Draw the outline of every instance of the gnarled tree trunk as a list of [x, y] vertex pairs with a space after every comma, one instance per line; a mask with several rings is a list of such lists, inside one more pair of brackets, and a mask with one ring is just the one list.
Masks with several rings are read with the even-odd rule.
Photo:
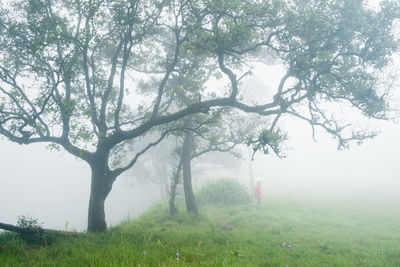
[[91, 177], [91, 187], [89, 204], [88, 215], [88, 232], [104, 232], [107, 228], [105, 217], [105, 201], [107, 197], [111, 190], [114, 179], [110, 178], [107, 174], [107, 157], [103, 155], [94, 156], [94, 160], [90, 164], [92, 174]]

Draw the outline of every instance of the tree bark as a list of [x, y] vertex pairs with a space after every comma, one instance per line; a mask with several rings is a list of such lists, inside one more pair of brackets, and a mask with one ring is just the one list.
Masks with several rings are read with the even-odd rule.
[[55, 236], [68, 236], [77, 237], [84, 236], [84, 234], [76, 232], [61, 231], [59, 230], [46, 229], [41, 227], [21, 227], [13, 225], [0, 222], [0, 229], [17, 233], [19, 234], [20, 238], [24, 240], [29, 243], [38, 244], [44, 244], [48, 245], [53, 242]]
[[25, 228], [13, 225], [0, 222], [0, 229], [2, 229], [8, 231], [15, 232], [19, 234], [29, 234], [44, 233], [49, 235], [52, 234], [74, 236], [78, 237], [79, 236], [84, 236], [84, 234], [83, 233], [67, 231], [48, 229], [40, 227], [29, 228]]
[[175, 177], [173, 177], [171, 187], [170, 197], [169, 202], [170, 215], [173, 215], [177, 213], [177, 208], [175, 207], [176, 189], [177, 185]]
[[252, 150], [249, 146], [248, 150], [249, 160], [248, 159], [249, 170], [249, 174], [250, 190], [250, 195], [253, 196], [254, 194], [255, 187], [254, 184], [253, 170], [252, 163]]
[[183, 181], [186, 207], [188, 212], [192, 212], [197, 215], [198, 213], [198, 209], [196, 204], [193, 190], [192, 186], [191, 169], [191, 156], [193, 149], [193, 140], [192, 135], [189, 130], [185, 132], [183, 145], [182, 152], [182, 159]]
[[175, 207], [176, 189], [179, 182], [179, 176], [181, 172], [182, 166], [182, 161], [181, 159], [173, 174], [172, 180], [171, 182], [170, 201], [169, 199], [170, 214], [172, 215], [177, 213], [177, 208]]
[[107, 161], [105, 156], [100, 155], [95, 158], [90, 165], [92, 174], [91, 177], [91, 187], [89, 204], [88, 215], [88, 232], [102, 232], [107, 230], [107, 227], [105, 217], [105, 201], [107, 197], [111, 190], [113, 181], [107, 174]]

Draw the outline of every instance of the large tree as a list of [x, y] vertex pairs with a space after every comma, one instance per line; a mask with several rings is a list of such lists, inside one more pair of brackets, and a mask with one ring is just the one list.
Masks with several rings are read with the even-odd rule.
[[[0, 17], [0, 134], [19, 144], [45, 142], [61, 147], [73, 155], [87, 162], [91, 169], [91, 188], [88, 219], [88, 231], [104, 231], [106, 227], [104, 203], [116, 178], [134, 165], [140, 155], [162, 140], [172, 128], [163, 126], [192, 114], [206, 112], [215, 107], [226, 106], [271, 117], [272, 123], [266, 127], [273, 132], [277, 121], [282, 114], [291, 114], [323, 128], [338, 137], [341, 145], [346, 145], [349, 139], [362, 139], [366, 136], [359, 132], [345, 136], [344, 128], [334, 117], [325, 115], [324, 102], [345, 103], [369, 117], [384, 118], [386, 92], [378, 84], [378, 71], [388, 63], [391, 53], [399, 47], [392, 33], [393, 21], [399, 17], [399, 1], [384, 1], [379, 11], [369, 10], [362, 0], [335, 0], [329, 1], [307, 0], [222, 0], [218, 1], [208, 0], [191, 1], [183, 0], [88, 0], [77, 1], [57, 0], [16, 0], [1, 4]], [[240, 82], [247, 77], [250, 69], [265, 56], [274, 59], [287, 69], [271, 98], [259, 99], [258, 103], [246, 103]], [[185, 89], [197, 96], [183, 106], [174, 105], [175, 91], [169, 85], [172, 74], [181, 70], [193, 56], [199, 59], [198, 74], [213, 64], [225, 83], [224, 87], [211, 84], [198, 84], [195, 80]], [[156, 127], [162, 127], [160, 137], [146, 145], [139, 144], [135, 155], [127, 159], [119, 159], [118, 152], [127, 141], [137, 140]], [[271, 142], [267, 138], [260, 138], [260, 146], [265, 147]]]

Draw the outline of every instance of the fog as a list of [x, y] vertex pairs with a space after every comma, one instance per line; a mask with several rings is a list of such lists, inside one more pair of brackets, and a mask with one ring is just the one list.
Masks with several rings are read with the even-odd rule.
[[[253, 161], [249, 162], [248, 149], [245, 145], [239, 148], [243, 156], [241, 160], [228, 155], [217, 154], [220, 164], [200, 164], [208, 159], [201, 157], [193, 161], [193, 183], [196, 190], [205, 180], [223, 177], [231, 177], [238, 180], [250, 188], [249, 175], [250, 164], [255, 182], [260, 181], [262, 185], [264, 196], [269, 197], [289, 199], [294, 201], [306, 199], [316, 201], [322, 200], [355, 202], [363, 204], [365, 200], [379, 202], [392, 207], [400, 204], [400, 169], [398, 155], [400, 148], [400, 125], [390, 121], [370, 121], [368, 127], [379, 132], [377, 137], [365, 141], [362, 145], [352, 144], [349, 150], [337, 151], [337, 142], [323, 130], [316, 128], [314, 141], [311, 127], [302, 121], [284, 117], [279, 126], [289, 135], [285, 145], [285, 158], [281, 159], [273, 155], [265, 155], [260, 152], [256, 153]], [[0, 222], [15, 224], [20, 215], [30, 216], [39, 220], [45, 228], [66, 229], [82, 231], [87, 228], [87, 215], [90, 187], [90, 170], [87, 164], [65, 152], [51, 151], [43, 144], [19, 145], [0, 138], [0, 160], [1, 164], [0, 185]], [[106, 218], [108, 226], [115, 225], [128, 218], [136, 218], [152, 205], [161, 200], [160, 188], [149, 180], [140, 172], [136, 176], [134, 167], [129, 171], [118, 177], [109, 196], [106, 200]], [[252, 88], [273, 88], [279, 80], [270, 79], [267, 86], [262, 80], [261, 73], [256, 74], [249, 80]], [[265, 95], [265, 91], [252, 91], [254, 97]], [[270, 77], [279, 77], [279, 67]], [[166, 178], [169, 179], [171, 174], [166, 172]], [[357, 122], [358, 118], [348, 118]]]
[[[398, 161], [400, 126], [390, 122], [377, 122], [373, 125], [382, 132], [377, 137], [364, 143], [360, 146], [353, 144], [350, 150], [338, 151], [336, 141], [322, 131], [316, 132], [316, 143], [312, 138], [311, 128], [299, 121], [286, 120], [285, 129], [289, 135], [287, 145], [286, 158], [280, 159], [271, 155], [257, 154], [251, 164], [254, 180], [262, 183], [264, 195], [270, 197], [287, 198], [292, 200], [308, 198], [317, 201], [325, 199], [341, 201], [355, 201], [365, 199], [373, 201], [383, 201], [392, 205], [400, 205], [400, 168]], [[27, 215], [38, 219], [48, 228], [64, 229], [67, 222], [69, 229], [82, 230], [86, 229], [90, 179], [90, 172], [87, 164], [74, 158], [67, 153], [47, 150], [43, 145], [18, 145], [2, 139], [0, 154], [1, 169], [0, 184], [0, 222], [16, 223], [18, 216]], [[137, 217], [161, 198], [160, 190], [155, 184], [133, 176], [135, 169], [118, 178], [106, 202], [106, 217], [108, 225], [114, 225], [128, 218]], [[239, 180], [244, 184], [249, 185], [249, 162], [247, 158], [247, 149], [243, 147], [244, 160], [233, 159], [238, 162], [233, 169], [223, 165], [207, 165], [207, 170], [196, 168], [202, 160], [201, 158], [194, 162], [194, 184], [198, 185], [205, 179], [230, 176]]]
[[[400, 144], [396, 140], [400, 134], [400, 127], [389, 123], [380, 123], [381, 134], [372, 140], [365, 141], [361, 146], [353, 144], [350, 150], [340, 151], [336, 150], [336, 143], [327, 134], [319, 133], [316, 143], [312, 140], [310, 128], [307, 134], [295, 134], [289, 142], [295, 148], [288, 152], [287, 158], [282, 160], [272, 157], [257, 157], [253, 165], [255, 176], [259, 177], [269, 194], [277, 194], [283, 196], [323, 197], [340, 198], [351, 198], [364, 197], [373, 198], [377, 200], [385, 198], [397, 198], [400, 187], [400, 169], [397, 154], [400, 148]], [[301, 130], [307, 133], [307, 129], [303, 126], [294, 124], [288, 127], [289, 132], [297, 133]]]
[[[269, 197], [289, 199], [295, 201], [299, 200], [355, 202], [362, 205], [365, 200], [379, 202], [387, 206], [400, 205], [400, 168], [398, 159], [399, 147], [400, 125], [390, 121], [368, 121], [368, 127], [379, 132], [377, 137], [365, 141], [362, 145], [352, 144], [349, 150], [337, 151], [337, 142], [323, 130], [316, 128], [314, 141], [311, 127], [302, 121], [284, 117], [279, 126], [289, 135], [285, 145], [285, 158], [281, 159], [273, 155], [265, 155], [260, 152], [256, 153], [253, 161], [249, 162], [248, 149], [245, 145], [239, 148], [243, 156], [241, 160], [223, 153], [218, 153], [213, 156], [219, 159], [219, 164], [200, 164], [208, 159], [201, 157], [193, 161], [193, 182], [195, 190], [206, 180], [221, 177], [231, 177], [238, 180], [250, 188], [249, 175], [249, 164], [252, 170], [254, 182], [261, 181], [264, 196]], [[1, 164], [0, 187], [0, 222], [15, 223], [20, 215], [30, 216], [39, 220], [45, 228], [65, 229], [67, 224], [69, 229], [84, 231], [87, 226], [87, 215], [90, 187], [90, 170], [87, 164], [65, 152], [51, 151], [43, 144], [19, 145], [2, 138], [0, 142], [0, 160]], [[128, 218], [136, 218], [152, 205], [161, 200], [160, 187], [143, 177], [143, 172], [136, 172], [134, 167], [129, 171], [118, 177], [109, 196], [106, 200], [106, 218], [108, 226], [115, 225]], [[257, 88], [273, 87], [279, 80], [270, 79], [267, 86], [262, 80], [261, 72], [255, 74], [250, 80], [250, 87]], [[265, 95], [265, 91], [252, 91], [254, 97]], [[278, 77], [282, 70], [278, 68], [270, 77]], [[171, 174], [166, 172], [166, 178], [169, 179]], [[346, 119], [357, 121], [358, 117]]]
[[[85, 230], [87, 223], [87, 212], [90, 188], [90, 170], [88, 165], [66, 153], [50, 151], [43, 145], [32, 145], [26, 146], [14, 144], [3, 139], [1, 143], [0, 159], [1, 165], [0, 186], [0, 222], [11, 223], [16, 223], [18, 216], [23, 215], [38, 219], [47, 228], [65, 229], [68, 222], [68, 229]], [[159, 200], [160, 196], [159, 190], [155, 185], [141, 181], [134, 181], [123, 175], [117, 179], [106, 202], [106, 217], [109, 225], [114, 225], [128, 218], [136, 217], [142, 213], [153, 203]]]

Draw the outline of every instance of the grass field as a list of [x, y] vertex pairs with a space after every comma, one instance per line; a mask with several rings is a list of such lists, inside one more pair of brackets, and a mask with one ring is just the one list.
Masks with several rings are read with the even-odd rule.
[[197, 217], [187, 214], [181, 205], [179, 214], [173, 218], [168, 215], [166, 203], [158, 204], [138, 219], [131, 221], [126, 221], [102, 234], [92, 234], [79, 238], [67, 237], [58, 239], [48, 247], [37, 247], [25, 244], [12, 234], [0, 234], [0, 266], [191, 266], [359, 266], [400, 266], [400, 208], [392, 203], [381, 203], [373, 201], [338, 201], [331, 200], [319, 201], [310, 199], [296, 200], [271, 198], [263, 200], [261, 205], [252, 204], [244, 206], [227, 207], [223, 206], [205, 206], [200, 209], [201, 214]]

